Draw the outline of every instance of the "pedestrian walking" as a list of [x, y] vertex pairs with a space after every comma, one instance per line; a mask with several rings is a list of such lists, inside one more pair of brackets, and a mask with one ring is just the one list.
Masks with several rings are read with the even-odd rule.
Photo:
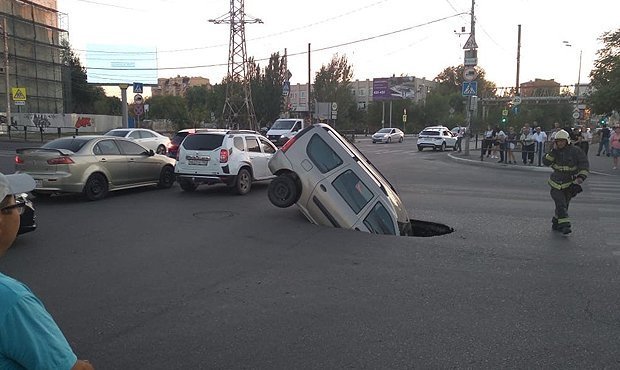
[[613, 170], [617, 170], [619, 166], [620, 148], [620, 126], [615, 126], [614, 128], [614, 132], [611, 134], [610, 139], [611, 155], [613, 158]]
[[600, 138], [597, 154], [595, 155], [599, 156], [602, 152], [608, 156], [609, 158], [610, 154], [609, 145], [609, 141], [611, 134], [611, 130], [606, 126], [608, 125], [603, 125], [603, 128], [599, 131], [598, 136], [599, 134]]
[[481, 161], [485, 154], [487, 158], [489, 158], [491, 154], [491, 150], [493, 143], [493, 130], [491, 126], [489, 125], [487, 130], [484, 132], [484, 136], [482, 144]]
[[514, 151], [516, 147], [517, 139], [517, 134], [515, 131], [514, 127], [509, 127], [509, 129], [508, 133], [506, 137], [506, 159], [507, 163], [512, 164], [516, 164], [516, 160], [514, 155]]
[[581, 184], [585, 181], [589, 173], [589, 164], [588, 159], [580, 148], [570, 144], [570, 134], [564, 130], [560, 130], [555, 135], [553, 149], [543, 157], [543, 161], [546, 166], [550, 166], [553, 170], [548, 181], [551, 188], [549, 193], [555, 204], [555, 211], [552, 221], [552, 230], [558, 231], [565, 235], [571, 233], [571, 225], [568, 214], [568, 210], [571, 199], [578, 195], [582, 190]]
[[461, 144], [462, 146], [462, 141], [464, 134], [465, 128], [459, 128], [458, 131], [457, 135], [456, 148], [458, 149], [458, 153], [462, 151]]
[[[0, 369], [40, 369], [93, 370], [92, 365], [86, 361], [78, 360], [61, 331], [41, 302], [26, 285], [1, 273], [0, 275]], [[20, 214], [24, 212], [25, 203], [16, 201], [15, 194], [31, 191], [35, 186], [35, 181], [31, 176], [24, 174], [5, 175], [0, 173], [0, 257], [5, 254], [16, 238], [20, 223]]]
[[540, 126], [537, 126], [533, 135], [532, 136], [535, 143], [535, 150], [538, 161], [538, 166], [542, 166], [542, 157], [543, 155], [545, 142], [547, 141], [547, 137], [546, 133], [542, 130]]
[[589, 151], [589, 147], [592, 141], [592, 136], [590, 128], [584, 128], [581, 133], [582, 137], [582, 149], [586, 155], [587, 156]]

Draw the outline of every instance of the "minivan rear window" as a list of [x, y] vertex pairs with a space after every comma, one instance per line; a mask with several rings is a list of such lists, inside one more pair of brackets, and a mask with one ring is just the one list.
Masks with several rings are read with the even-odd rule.
[[186, 137], [182, 144], [183, 147], [187, 150], [195, 150], [210, 151], [219, 148], [222, 144], [225, 135], [203, 134], [194, 134]]
[[331, 147], [318, 135], [315, 133], [309, 141], [306, 152], [308, 156], [321, 173], [326, 173], [341, 165], [343, 161]]

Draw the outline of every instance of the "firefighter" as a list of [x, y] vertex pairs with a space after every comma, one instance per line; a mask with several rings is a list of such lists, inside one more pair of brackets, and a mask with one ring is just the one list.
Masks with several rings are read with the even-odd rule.
[[550, 193], [552, 198], [555, 203], [555, 215], [552, 219], [552, 229], [560, 232], [565, 235], [571, 233], [571, 226], [567, 211], [569, 206], [570, 200], [582, 191], [581, 185], [587, 177], [589, 173], [589, 163], [587, 157], [581, 148], [574, 146], [570, 144], [570, 136], [568, 132], [564, 130], [560, 130], [555, 134], [553, 149], [543, 157], [543, 161], [544, 165], [552, 167], [553, 171], [548, 182], [551, 188]]

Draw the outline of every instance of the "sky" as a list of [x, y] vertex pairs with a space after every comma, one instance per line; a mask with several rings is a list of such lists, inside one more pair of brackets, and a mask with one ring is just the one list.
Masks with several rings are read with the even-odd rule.
[[[247, 54], [264, 66], [271, 53], [287, 51], [292, 84], [308, 82], [308, 42], [311, 46], [311, 77], [336, 54], [346, 56], [353, 69], [353, 80], [405, 75], [432, 80], [447, 67], [463, 64], [463, 46], [469, 36], [461, 34], [461, 27], [470, 32], [471, 0], [310, 0], [245, 0], [246, 19], [261, 19], [263, 24], [245, 24]], [[476, 0], [474, 11], [476, 21], [475, 38], [478, 48], [478, 66], [486, 72], [486, 78], [500, 87], [514, 86], [516, 82], [518, 25], [521, 25], [520, 82], [539, 79], [553, 79], [563, 85], [574, 85], [580, 76], [580, 83], [587, 83], [597, 52], [603, 46], [598, 39], [603, 33], [619, 29], [620, 2], [605, 0], [576, 1], [572, 0]], [[58, 0], [58, 10], [67, 14], [70, 43], [87, 68], [85, 50], [91, 45], [112, 45], [130, 50], [157, 50], [157, 77], [198, 76], [209, 78], [212, 83], [219, 83], [227, 74], [229, 25], [208, 22], [228, 14], [230, 0]], [[102, 73], [114, 80], [114, 71], [98, 71], [90, 73]], [[128, 54], [128, 58], [142, 58], [151, 54]], [[181, 68], [189, 66], [209, 66], [198, 68]]]

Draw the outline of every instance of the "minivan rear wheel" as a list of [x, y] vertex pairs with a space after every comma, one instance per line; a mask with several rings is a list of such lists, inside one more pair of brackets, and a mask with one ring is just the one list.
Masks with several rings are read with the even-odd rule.
[[179, 184], [182, 190], [188, 192], [192, 192], [196, 190], [197, 186], [192, 180], [186, 179], [179, 179]]
[[274, 206], [281, 208], [287, 208], [294, 204], [299, 199], [299, 191], [295, 182], [290, 176], [284, 175], [280, 175], [271, 181], [268, 188], [268, 198]]

